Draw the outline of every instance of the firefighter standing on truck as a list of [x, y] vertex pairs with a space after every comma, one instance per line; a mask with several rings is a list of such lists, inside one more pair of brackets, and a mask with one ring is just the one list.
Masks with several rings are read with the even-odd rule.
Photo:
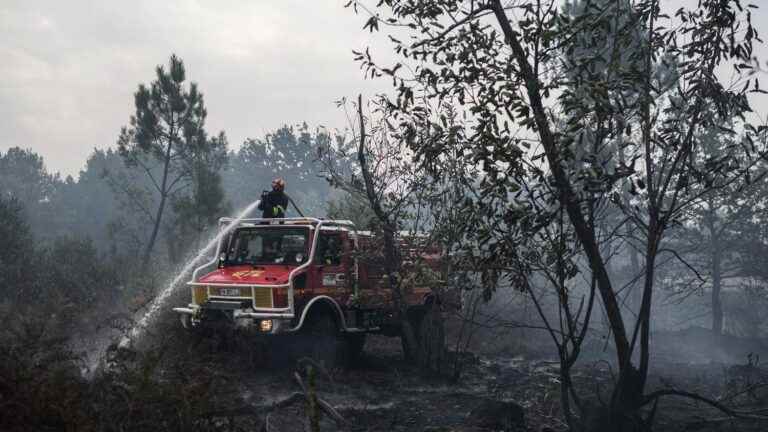
[[266, 191], [263, 192], [261, 198], [258, 208], [263, 211], [262, 218], [284, 218], [288, 205], [289, 201], [287, 196], [284, 192], [285, 186], [285, 181], [281, 178], [277, 178], [272, 181], [272, 190], [268, 192]]

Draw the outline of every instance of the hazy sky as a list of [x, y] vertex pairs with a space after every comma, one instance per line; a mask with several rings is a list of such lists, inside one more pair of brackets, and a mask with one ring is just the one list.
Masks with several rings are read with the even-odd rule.
[[[352, 61], [351, 51], [375, 42], [376, 53], [387, 53], [383, 35], [373, 36], [362, 30], [363, 18], [342, 7], [346, 0], [245, 0], [209, 1], [184, 0], [164, 1], [138, 0], [129, 2], [65, 0], [1, 0], [0, 13], [0, 152], [14, 146], [29, 148], [43, 155], [49, 170], [76, 175], [93, 149], [113, 146], [120, 130], [134, 110], [133, 94], [139, 82], [151, 82], [156, 64], [166, 63], [171, 52], [185, 60], [188, 78], [198, 83], [205, 97], [208, 114], [207, 130], [212, 134], [224, 129], [233, 148], [239, 146], [246, 137], [260, 137], [279, 126], [305, 121], [312, 126], [344, 127], [345, 119], [332, 102], [344, 96], [367, 95], [390, 88], [388, 80], [363, 80], [359, 65]], [[759, 12], [754, 22], [768, 24], [768, 9]], [[670, 0], [668, 4], [680, 4], [681, 0]]]
[[76, 175], [93, 149], [113, 146], [120, 130], [134, 110], [133, 95], [139, 82], [151, 82], [156, 64], [165, 63], [173, 52], [185, 61], [188, 79], [196, 81], [204, 94], [208, 113], [207, 128], [210, 134], [224, 129], [235, 148], [247, 137], [259, 137], [281, 125], [305, 121], [312, 126], [344, 127], [345, 121], [333, 102], [342, 97], [388, 89], [387, 81], [364, 81], [358, 65], [352, 60], [351, 50], [365, 46], [373, 37], [361, 30], [363, 21], [343, 6], [344, 0], [200, 1], [195, 0], [110, 2], [106, 1], [1, 1], [0, 8], [0, 152], [14, 146], [29, 148], [43, 155], [49, 170]]

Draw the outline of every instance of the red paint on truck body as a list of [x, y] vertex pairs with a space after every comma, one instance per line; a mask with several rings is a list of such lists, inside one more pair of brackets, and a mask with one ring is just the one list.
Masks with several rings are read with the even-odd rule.
[[200, 278], [199, 283], [222, 284], [242, 284], [265, 285], [280, 285], [287, 284], [290, 272], [298, 266], [276, 265], [265, 265], [259, 266], [241, 265], [239, 266], [230, 266], [218, 269]]

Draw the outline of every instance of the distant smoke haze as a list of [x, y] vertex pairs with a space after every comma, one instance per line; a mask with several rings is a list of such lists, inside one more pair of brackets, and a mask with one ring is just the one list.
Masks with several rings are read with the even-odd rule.
[[[93, 148], [113, 147], [121, 126], [126, 125], [133, 110], [133, 95], [138, 83], [149, 83], [154, 77], [154, 66], [166, 63], [171, 53], [177, 53], [186, 63], [189, 78], [201, 86], [209, 113], [208, 129], [212, 134], [224, 129], [233, 148], [239, 146], [246, 137], [258, 137], [283, 125], [307, 121], [310, 126], [345, 127], [346, 120], [332, 101], [361, 92], [367, 96], [389, 89], [389, 80], [364, 80], [358, 64], [353, 62], [351, 51], [371, 44], [377, 59], [387, 61], [393, 57], [385, 36], [361, 30], [365, 19], [342, 7], [346, 0], [305, 1], [299, 0], [200, 2], [190, 0], [163, 2], [144, 0], [128, 3], [81, 1], [10, 1], [0, 4], [0, 60], [0, 152], [15, 146], [30, 148], [44, 157], [49, 170], [76, 176]], [[768, 8], [757, 9], [753, 20], [761, 31], [768, 31], [761, 23], [768, 23]], [[669, 12], [694, 0], [670, 0], [662, 3]], [[755, 110], [766, 112], [768, 97], [753, 102]], [[756, 54], [765, 62], [767, 49], [760, 45]]]

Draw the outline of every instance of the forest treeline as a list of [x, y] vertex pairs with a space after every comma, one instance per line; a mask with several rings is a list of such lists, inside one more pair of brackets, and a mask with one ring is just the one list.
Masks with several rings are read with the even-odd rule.
[[[110, 298], [118, 291], [129, 291], [126, 268], [139, 270], [141, 263], [138, 258], [144, 253], [154, 222], [150, 209], [156, 209], [158, 197], [151, 180], [141, 168], [128, 165], [116, 148], [95, 149], [77, 176], [62, 176], [47, 169], [44, 158], [30, 149], [13, 147], [0, 153], [0, 211], [2, 222], [2, 256], [0, 260], [3, 298], [37, 304], [50, 293], [40, 287], [57, 287], [58, 295], [81, 304], [99, 296]], [[249, 139], [236, 150], [223, 148], [223, 159], [213, 175], [203, 182], [208, 188], [184, 187], [170, 197], [168, 209], [161, 222], [158, 244], [148, 270], [176, 266], [197, 248], [219, 217], [228, 216], [257, 199], [273, 178], [283, 176], [288, 182], [290, 195], [305, 214], [324, 216], [333, 199], [328, 182], [317, 174], [315, 145], [319, 135], [306, 125], [282, 127], [265, 137]], [[45, 275], [47, 282], [35, 288], [32, 280], [39, 273]], [[133, 294], [152, 295], [136, 287]]]
[[[13, 147], [0, 153], [0, 187], [5, 208], [17, 215], [28, 225], [37, 245], [51, 244], [57, 239], [69, 237], [90, 240], [102, 256], [121, 257], [134, 255], [142, 250], [152, 229], [152, 219], [143, 211], [157, 204], [150, 178], [139, 168], [125, 166], [125, 159], [113, 148], [94, 150], [77, 176], [62, 176], [47, 169], [43, 157], [30, 149]], [[328, 182], [319, 175], [315, 160], [317, 134], [306, 125], [282, 127], [263, 138], [247, 139], [237, 150], [227, 149], [222, 163], [216, 172], [218, 186], [213, 190], [200, 193], [192, 188], [183, 189], [173, 196], [162, 229], [160, 259], [178, 262], [179, 254], [189, 251], [168, 242], [190, 243], [198, 240], [196, 234], [206, 229], [221, 216], [227, 216], [257, 199], [275, 177], [281, 176], [288, 180], [288, 193], [305, 214], [324, 216], [332, 193]], [[206, 223], [196, 225], [195, 218], [204, 218]], [[185, 237], [183, 229], [195, 231]]]

